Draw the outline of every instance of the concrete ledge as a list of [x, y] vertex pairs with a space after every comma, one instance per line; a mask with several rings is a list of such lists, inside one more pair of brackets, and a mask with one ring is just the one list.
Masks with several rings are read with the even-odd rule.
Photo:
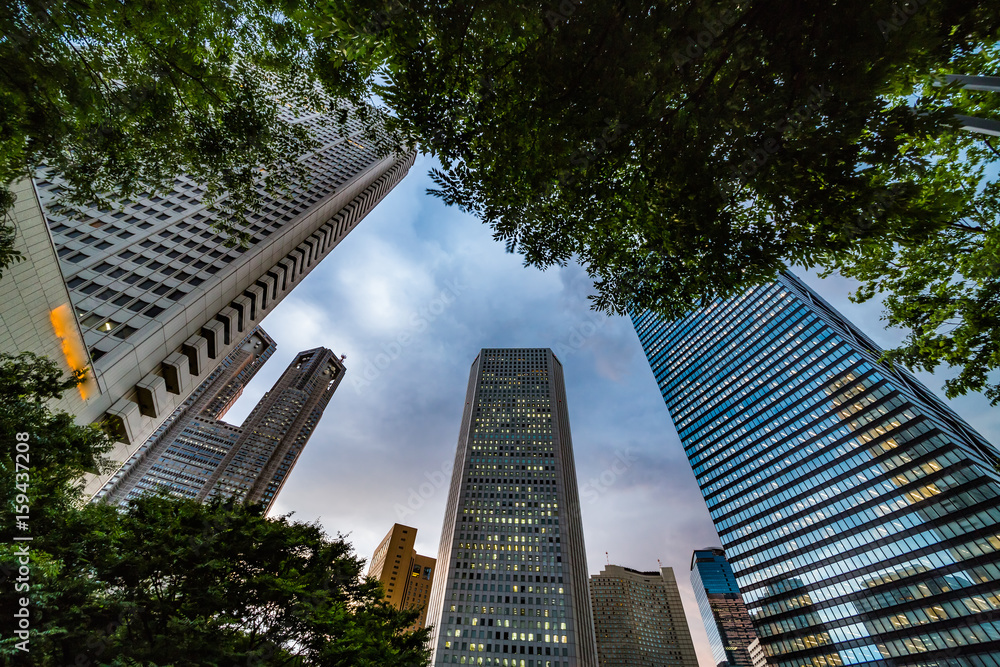
[[121, 398], [107, 410], [107, 419], [112, 431], [119, 440], [128, 444], [134, 444], [136, 438], [141, 432], [142, 420], [139, 405], [125, 398]]
[[265, 274], [258, 280], [256, 284], [262, 286], [263, 290], [263, 295], [262, 308], [266, 310], [270, 306], [272, 305], [276, 297], [276, 279], [270, 275]]
[[163, 361], [162, 367], [166, 389], [169, 393], [178, 395], [187, 391], [191, 383], [191, 376], [188, 359], [185, 355], [179, 352], [174, 352]]
[[226, 345], [224, 341], [225, 339], [224, 324], [218, 320], [214, 320], [203, 326], [201, 330], [201, 334], [208, 344], [207, 351], [209, 359], [215, 359], [219, 357], [222, 350]]
[[198, 376], [205, 370], [208, 359], [208, 343], [206, 339], [197, 334], [188, 338], [182, 345], [182, 353], [188, 357], [189, 363], [189, 371], [192, 376]]
[[248, 287], [244, 293], [251, 301], [251, 320], [255, 322], [263, 319], [264, 304], [265, 300], [265, 292], [264, 288], [255, 284]]
[[149, 374], [136, 384], [137, 397], [140, 413], [149, 417], [162, 417], [167, 405], [166, 384], [164, 378], [154, 374]]
[[238, 330], [241, 334], [247, 329], [251, 322], [250, 313], [251, 315], [251, 303], [249, 298], [241, 295], [232, 300], [232, 305], [240, 315], [238, 322]]
[[224, 329], [224, 334], [223, 338], [225, 346], [231, 344], [237, 327], [238, 315], [237, 311], [231, 307], [227, 306], [216, 315], [216, 320], [223, 323]]

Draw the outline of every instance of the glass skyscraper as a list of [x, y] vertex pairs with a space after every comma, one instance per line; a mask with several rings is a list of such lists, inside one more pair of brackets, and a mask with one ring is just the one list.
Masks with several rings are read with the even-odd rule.
[[427, 618], [434, 626], [431, 642], [433, 665], [467, 664], [500, 667], [597, 667], [596, 649], [588, 586], [588, 574], [562, 367], [550, 349], [483, 349], [472, 365]]
[[703, 306], [672, 323], [648, 313], [633, 313], [633, 321], [710, 512], [769, 662], [778, 667], [835, 665], [975, 667], [1000, 665], [1000, 506], [997, 450], [907, 372], [878, 362], [879, 347], [795, 277], [785, 273], [776, 282]]
[[748, 648], [756, 637], [746, 608], [743, 602], [735, 576], [722, 549], [710, 548], [694, 551], [691, 563], [691, 582], [717, 667], [752, 667], [753, 663]]

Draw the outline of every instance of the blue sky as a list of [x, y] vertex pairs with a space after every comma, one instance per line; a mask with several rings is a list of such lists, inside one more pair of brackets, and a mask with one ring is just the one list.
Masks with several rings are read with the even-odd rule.
[[[552, 347], [564, 366], [590, 573], [597, 573], [607, 561], [639, 569], [656, 569], [658, 560], [675, 570], [702, 667], [714, 665], [690, 585], [689, 566], [692, 549], [718, 545], [718, 539], [630, 321], [602, 316], [588, 309], [591, 284], [579, 265], [542, 271], [523, 267], [520, 256], [507, 254], [485, 225], [425, 194], [431, 160], [421, 157], [401, 184], [264, 320], [263, 326], [277, 342], [277, 351], [226, 418], [239, 424], [298, 351], [322, 345], [346, 356], [347, 374], [276, 502], [276, 511], [307, 521], [319, 520], [330, 534], [344, 533], [366, 560], [395, 521], [418, 528], [417, 551], [436, 557], [470, 365], [482, 347]], [[882, 328], [879, 304], [850, 304], [850, 282], [837, 278], [822, 280], [800, 270], [798, 274], [882, 346], [893, 346], [902, 335]], [[978, 394], [950, 402], [956, 411], [993, 442], [1000, 442], [1000, 413]], [[919, 375], [938, 394], [946, 375]]]

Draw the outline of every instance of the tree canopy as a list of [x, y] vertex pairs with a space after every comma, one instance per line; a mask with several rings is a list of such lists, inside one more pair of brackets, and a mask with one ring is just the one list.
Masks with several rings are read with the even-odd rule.
[[296, 160], [314, 144], [303, 127], [292, 123], [286, 104], [303, 111], [336, 107], [321, 95], [308, 71], [315, 45], [305, 30], [282, 15], [282, 0], [175, 0], [171, 2], [123, 2], [112, 0], [15, 0], [0, 7], [0, 213], [6, 212], [14, 202], [7, 185], [45, 166], [63, 182], [67, 206], [103, 206], [169, 188], [179, 173], [187, 173], [205, 185], [207, 202], [220, 206], [219, 228], [238, 235], [243, 212], [260, 206], [260, 186], [273, 192], [304, 173]]
[[[969, 371], [948, 386], [953, 393], [988, 386], [986, 370], [1000, 366], [1000, 344], [990, 323], [997, 320], [996, 152], [983, 137], [960, 130], [955, 114], [999, 117], [1000, 95], [961, 90], [943, 74], [997, 74], [1000, 17], [991, 4], [970, 0], [804, 3], [797, 0], [580, 3], [576, 1], [433, 3], [365, 0], [320, 3], [315, 30], [342, 50], [374, 55], [385, 63], [373, 87], [391, 111], [395, 129], [441, 160], [433, 193], [483, 219], [510, 249], [538, 268], [578, 259], [596, 281], [595, 308], [612, 312], [649, 308], [671, 318], [710, 298], [732, 295], [794, 266], [830, 268], [863, 281], [862, 297], [886, 290], [889, 322], [908, 328], [913, 336], [895, 360], [928, 367], [945, 360]], [[967, 261], [940, 264], [940, 258], [960, 247]]]
[[[914, 366], [953, 364], [964, 370], [948, 391], [1000, 390], [988, 373], [1000, 365], [1000, 342], [992, 330], [998, 314], [995, 198], [998, 152], [984, 137], [961, 130], [955, 114], [999, 118], [1000, 96], [941, 83], [945, 74], [997, 74], [1000, 13], [981, 0], [849, 0], [833, 4], [792, 0], [686, 0], [681, 2], [545, 0], [442, 3], [402, 0], [183, 0], [168, 4], [20, 0], [0, 11], [0, 124], [0, 182], [25, 175], [37, 164], [50, 164], [68, 180], [70, 201], [91, 200], [108, 191], [124, 198], [185, 171], [208, 183], [212, 193], [230, 192], [234, 208], [253, 205], [261, 172], [277, 186], [309, 143], [280, 113], [281, 100], [292, 97], [309, 106], [339, 100], [392, 130], [380, 138], [384, 148], [415, 145], [441, 160], [433, 193], [483, 219], [507, 247], [538, 268], [578, 260], [595, 280], [594, 307], [611, 312], [650, 308], [671, 318], [708, 299], [731, 295], [798, 265], [833, 270], [863, 281], [859, 297], [887, 294], [887, 319], [911, 334], [893, 358]], [[960, 247], [965, 262], [943, 260]]]
[[[75, 426], [70, 415], [50, 412], [44, 401], [76, 385], [77, 378], [64, 379], [53, 362], [30, 355], [0, 358], [0, 438], [11, 445], [0, 452], [0, 499], [7, 511], [0, 514], [0, 580], [0, 606], [6, 610], [0, 652], [6, 662], [27, 656], [37, 665], [237, 665], [421, 666], [427, 664], [426, 631], [406, 632], [418, 612], [399, 612], [384, 601], [380, 583], [362, 576], [363, 564], [343, 537], [329, 538], [318, 525], [293, 522], [289, 517], [265, 518], [263, 507], [219, 500], [206, 505], [167, 496], [145, 495], [121, 509], [103, 504], [84, 505], [76, 481], [83, 472], [95, 469], [112, 443], [98, 428]], [[25, 639], [12, 633], [13, 611], [27, 607], [30, 623], [26, 655], [17, 645]], [[29, 575], [21, 572], [25, 550], [29, 555]], [[13, 536], [31, 536], [31, 541], [14, 541]]]

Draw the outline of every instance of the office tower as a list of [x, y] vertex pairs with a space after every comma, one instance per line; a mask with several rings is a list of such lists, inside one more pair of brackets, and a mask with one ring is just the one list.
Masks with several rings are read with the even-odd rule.
[[994, 624], [1000, 603], [1000, 515], [996, 449], [908, 373], [879, 362], [880, 348], [795, 277], [785, 273], [777, 281], [704, 306], [675, 321], [666, 323], [649, 313], [633, 313], [633, 321], [702, 492], [769, 662], [776, 667], [811, 665], [935, 665], [959, 667], [1000, 664], [1000, 626]]
[[232, 497], [249, 502], [263, 502], [269, 509], [319, 421], [326, 407], [343, 378], [346, 370], [342, 360], [327, 348], [315, 348], [298, 354], [271, 389], [262, 397], [244, 423], [241, 436], [217, 468], [198, 498], [202, 500], [216, 496]]
[[596, 651], [587, 586], [587, 566], [562, 366], [549, 349], [483, 349], [472, 365], [447, 505], [428, 617], [433, 624], [432, 665], [477, 664], [510, 667], [596, 667]]
[[751, 643], [746, 647], [751, 658], [751, 663], [752, 667], [767, 667], [768, 663], [759, 639], [755, 637]]
[[345, 373], [344, 364], [329, 349], [319, 348], [299, 353], [269, 392], [264, 395], [241, 426], [230, 425], [219, 419], [274, 350], [273, 341], [258, 327], [223, 364], [94, 497], [113, 504], [124, 503], [142, 493], [162, 488], [176, 495], [202, 501], [219, 496], [250, 502], [262, 502], [269, 510]]
[[662, 567], [657, 571], [644, 572], [616, 565], [607, 565], [601, 573], [590, 577], [590, 592], [593, 611], [599, 667], [698, 667], [698, 662], [679, 591], [672, 568]]
[[379, 545], [371, 560], [368, 575], [377, 579], [382, 583], [388, 603], [400, 610], [415, 609], [420, 610], [420, 616], [409, 629], [414, 630], [422, 628], [426, 625], [427, 611], [436, 559], [415, 553], [414, 545], [418, 529], [396, 523]]
[[748, 612], [743, 602], [735, 577], [722, 549], [716, 547], [693, 551], [691, 566], [691, 583], [699, 605], [699, 609], [710, 643], [717, 667], [754, 667], [748, 648], [756, 637]]
[[142, 493], [163, 487], [180, 496], [192, 498], [197, 496], [220, 461], [224, 450], [215, 445], [220, 438], [227, 442], [226, 449], [235, 443], [239, 429], [221, 421], [229, 408], [242, 393], [244, 388], [276, 350], [276, 343], [260, 326], [256, 326], [191, 395], [137, 450], [105, 484], [93, 499], [116, 504], [124, 503]]
[[[123, 463], [304, 276], [402, 179], [416, 156], [380, 156], [357, 121], [350, 121], [345, 135], [323, 115], [309, 113], [293, 119], [309, 128], [321, 147], [301, 159], [310, 173], [307, 181], [294, 184], [286, 194], [274, 198], [262, 191], [263, 209], [247, 216], [243, 229], [252, 237], [249, 247], [227, 247], [225, 239], [210, 228], [218, 213], [205, 200], [205, 187], [181, 174], [170, 193], [144, 196], [118, 210], [85, 209], [72, 214], [54, 204], [62, 185], [44, 171], [32, 182], [18, 184], [14, 215], [32, 266], [16, 265], [2, 284], [16, 294], [0, 303], [0, 317], [13, 333], [0, 338], [0, 352], [30, 350], [55, 356], [67, 370], [92, 366], [96, 380], [81, 392], [69, 392], [57, 406], [76, 415], [80, 422], [108, 421], [121, 442], [109, 456]], [[108, 477], [90, 479], [85, 490], [94, 494]]]

